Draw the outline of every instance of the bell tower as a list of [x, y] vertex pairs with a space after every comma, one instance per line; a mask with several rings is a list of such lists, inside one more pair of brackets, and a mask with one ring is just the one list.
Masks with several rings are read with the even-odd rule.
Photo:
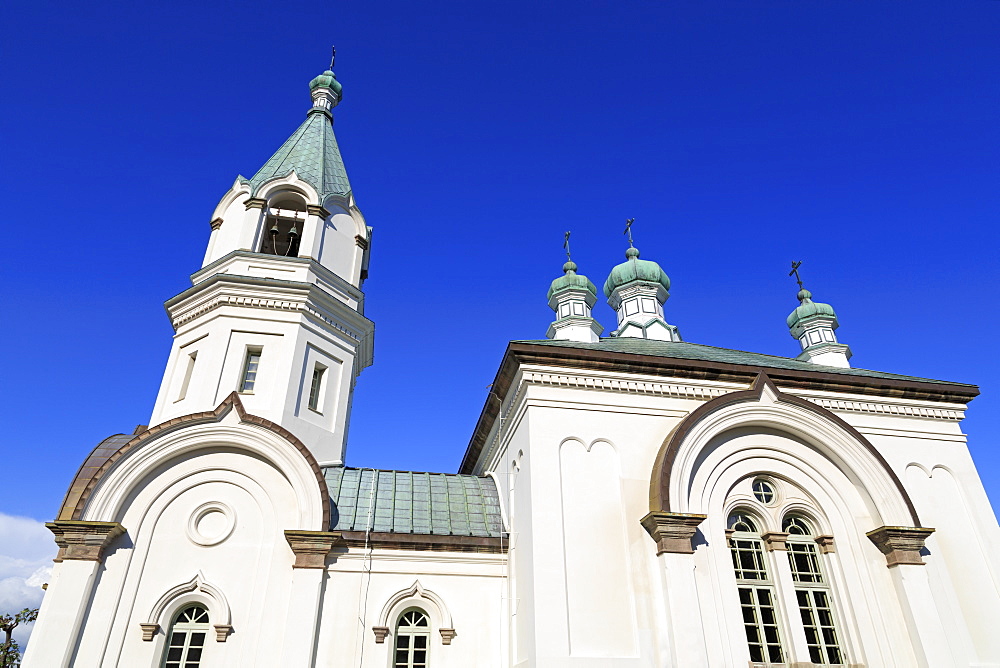
[[342, 99], [342, 87], [330, 68], [309, 82], [312, 104], [304, 121], [250, 180], [240, 176], [215, 208], [210, 220], [211, 232], [202, 268], [191, 276], [192, 286], [164, 304], [176, 333], [150, 424], [155, 425], [183, 415], [214, 410], [231, 392], [238, 392], [247, 412], [280, 424], [307, 445], [321, 465], [343, 463], [354, 386], [360, 371], [372, 363], [374, 324], [364, 316], [363, 284], [368, 272], [371, 232], [355, 202], [333, 128], [333, 110]]

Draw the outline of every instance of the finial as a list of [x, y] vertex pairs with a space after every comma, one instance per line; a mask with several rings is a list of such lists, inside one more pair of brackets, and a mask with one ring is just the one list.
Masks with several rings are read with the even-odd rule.
[[624, 233], [627, 237], [630, 245], [630, 248], [634, 247], [632, 234], [631, 232], [631, 228], [635, 221], [634, 217], [626, 220], [626, 225]]
[[803, 287], [803, 282], [799, 273], [799, 268], [803, 261], [792, 261], [789, 276], [794, 276], [798, 285], [799, 289], [797, 296], [800, 302], [811, 300], [811, 293]]
[[563, 247], [566, 253], [567, 260], [563, 267], [564, 273], [571, 274], [576, 273], [577, 265], [571, 260], [570, 241], [571, 232], [567, 231], [564, 235], [564, 242]]
[[332, 45], [331, 49], [332, 53], [331, 58], [329, 69], [333, 71], [335, 63], [336, 55], [336, 47]]

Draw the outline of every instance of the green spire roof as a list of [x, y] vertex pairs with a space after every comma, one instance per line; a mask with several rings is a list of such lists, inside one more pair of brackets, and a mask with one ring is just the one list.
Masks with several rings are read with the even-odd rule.
[[669, 292], [670, 280], [660, 266], [656, 262], [639, 259], [639, 250], [631, 246], [626, 252], [626, 262], [620, 264], [613, 268], [604, 286], [605, 297], [610, 297], [615, 289], [635, 281], [658, 283]]
[[307, 118], [292, 135], [249, 181], [254, 196], [261, 184], [274, 178], [286, 176], [294, 170], [298, 177], [310, 184], [319, 192], [321, 200], [330, 194], [344, 196], [351, 192], [350, 184], [328, 113], [323, 109], [314, 108], [309, 111]]
[[816, 303], [811, 300], [812, 295], [811, 292], [805, 289], [801, 289], [797, 296], [801, 304], [788, 316], [786, 322], [789, 328], [792, 328], [802, 321], [817, 316], [833, 318], [835, 321], [837, 317], [832, 306], [824, 303]]

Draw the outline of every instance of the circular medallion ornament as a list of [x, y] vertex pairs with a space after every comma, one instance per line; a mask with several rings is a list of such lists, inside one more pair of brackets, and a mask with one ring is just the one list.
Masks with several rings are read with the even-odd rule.
[[191, 514], [187, 526], [187, 534], [190, 540], [196, 544], [204, 546], [209, 546], [219, 544], [228, 538], [235, 527], [235, 514], [229, 506], [220, 502], [209, 502], [201, 505]]

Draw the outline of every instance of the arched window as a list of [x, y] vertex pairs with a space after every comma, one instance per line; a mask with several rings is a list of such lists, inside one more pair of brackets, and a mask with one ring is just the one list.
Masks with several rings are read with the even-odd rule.
[[396, 633], [394, 668], [426, 668], [428, 664], [428, 649], [430, 633], [430, 628], [427, 615], [423, 611], [416, 609], [410, 609], [402, 614], [397, 624]]
[[730, 515], [727, 525], [730, 531], [730, 547], [745, 631], [752, 662], [783, 663], [784, 655], [779, 630], [775, 585], [770, 575], [758, 523], [753, 517], [741, 510]]
[[206, 639], [210, 629], [208, 611], [200, 605], [190, 605], [181, 610], [174, 619], [168, 635], [168, 643], [165, 649], [163, 668], [199, 668]]
[[844, 662], [837, 631], [829, 582], [824, 573], [812, 523], [799, 515], [787, 514], [782, 521], [782, 531], [788, 534], [787, 552], [800, 615], [806, 636], [811, 662], [821, 665], [838, 665]]
[[268, 205], [268, 210], [260, 246], [260, 253], [284, 256], [297, 257], [302, 232], [305, 221], [306, 207], [304, 203], [296, 197], [285, 195], [274, 198]]

